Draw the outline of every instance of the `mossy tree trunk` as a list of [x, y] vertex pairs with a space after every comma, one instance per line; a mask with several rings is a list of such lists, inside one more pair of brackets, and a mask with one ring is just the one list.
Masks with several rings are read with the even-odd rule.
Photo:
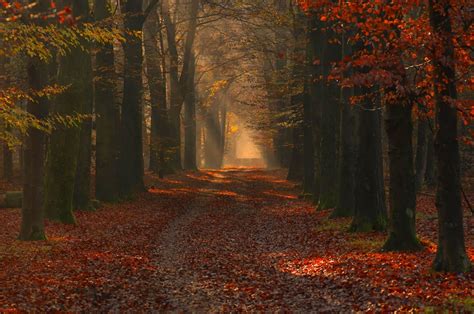
[[384, 230], [386, 227], [387, 211], [386, 213], [385, 194], [383, 180], [382, 142], [381, 125], [381, 108], [377, 107], [372, 95], [368, 98], [369, 90], [363, 87], [361, 95], [365, 95], [364, 102], [360, 103], [358, 130], [358, 148], [356, 180], [354, 217], [351, 224], [350, 230], [356, 232], [362, 232], [376, 230]]
[[[81, 126], [69, 126], [58, 126], [51, 134], [47, 158], [45, 184], [45, 210], [47, 218], [69, 224], [75, 224], [75, 219], [73, 213], [73, 202], [77, 163], [79, 151]], [[54, 113], [61, 115], [72, 115], [83, 112], [90, 99], [87, 91], [89, 90], [91, 61], [89, 52], [79, 47], [73, 47], [68, 54], [59, 58], [58, 83], [65, 86], [70, 86], [67, 90], [58, 96], [54, 105]], [[87, 15], [88, 9], [88, 1], [83, 0], [71, 2], [65, 1], [65, 5], [71, 5], [75, 15]]]
[[[119, 196], [118, 164], [118, 148], [119, 108], [116, 102], [114, 78], [115, 74], [114, 69], [114, 53], [112, 45], [106, 45], [99, 48], [95, 57], [95, 80], [94, 94], [96, 118], [96, 173], [95, 184], [96, 198], [101, 201], [110, 202], [114, 202], [118, 200]], [[94, 12], [96, 21], [102, 21], [110, 16], [107, 5], [108, 0], [95, 0], [94, 5]]]
[[450, 17], [450, 2], [446, 0], [429, 0], [430, 19], [437, 46], [433, 56], [435, 73], [434, 81], [435, 85], [436, 117], [436, 129], [435, 146], [438, 174], [438, 182], [436, 200], [436, 206], [438, 210], [438, 245], [436, 257], [433, 263], [433, 267], [436, 271], [457, 272], [468, 272], [471, 268], [471, 263], [466, 253], [463, 223], [463, 211], [461, 203], [460, 158], [458, 139], [458, 124], [456, 107], [452, 105], [452, 101], [457, 99], [454, 45]]
[[[45, 165], [46, 143], [47, 135], [38, 129], [30, 128], [24, 142], [23, 191], [21, 228], [19, 238], [24, 241], [45, 240], [43, 196], [43, 189]], [[49, 68], [47, 64], [36, 59], [29, 59], [27, 66], [28, 85], [30, 89], [36, 91], [41, 90], [49, 84]], [[41, 120], [45, 119], [48, 114], [49, 106], [49, 101], [47, 97], [43, 97], [29, 100], [27, 107], [27, 111], [37, 119]], [[49, 0], [40, 0], [35, 10], [41, 11], [46, 9], [50, 4]]]

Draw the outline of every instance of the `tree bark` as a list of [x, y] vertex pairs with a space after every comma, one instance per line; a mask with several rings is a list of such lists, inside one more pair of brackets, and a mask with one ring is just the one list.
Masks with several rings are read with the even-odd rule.
[[[44, 225], [43, 187], [46, 147], [46, 134], [42, 131], [34, 128], [30, 128], [24, 142], [24, 165], [22, 213], [21, 230], [18, 238], [23, 241], [46, 240]], [[49, 84], [48, 65], [36, 59], [29, 59], [27, 67], [28, 83], [29, 88], [36, 91], [41, 90]], [[47, 97], [40, 97], [40, 98], [28, 100], [27, 111], [39, 120], [45, 119], [48, 114], [49, 104]], [[41, 0], [36, 9], [43, 10], [49, 6], [49, 0]]]
[[420, 191], [423, 185], [425, 178], [427, 163], [427, 134], [428, 122], [426, 118], [419, 117], [418, 121], [417, 132], [417, 140], [416, 153], [415, 166], [416, 172], [415, 183], [416, 191]]
[[340, 90], [337, 83], [328, 79], [332, 67], [332, 63], [341, 59], [341, 48], [339, 44], [332, 43], [334, 32], [329, 30], [329, 25], [322, 32], [322, 54], [321, 58], [322, 70], [322, 77], [323, 83], [321, 96], [321, 130], [320, 161], [321, 165], [320, 176], [321, 178], [318, 210], [322, 210], [330, 208], [334, 208], [337, 204], [337, 128], [336, 124], [339, 105], [338, 97], [340, 94]]
[[[119, 196], [118, 163], [119, 152], [118, 141], [119, 116], [120, 112], [116, 100], [114, 77], [115, 73], [114, 68], [114, 56], [113, 45], [111, 44], [99, 48], [96, 54], [95, 67], [95, 80], [94, 95], [96, 118], [96, 173], [95, 184], [96, 198], [101, 201], [108, 202], [114, 202], [118, 200]], [[107, 6], [108, 0], [95, 0], [94, 5], [94, 12], [96, 21], [102, 21], [110, 16]]]
[[[76, 170], [76, 175], [74, 187], [74, 195], [73, 197], [74, 209], [85, 210], [94, 210], [91, 200], [91, 175], [92, 153], [92, 118], [88, 118], [81, 123], [80, 143], [79, 152]], [[86, 63], [84, 63], [83, 90], [84, 103], [82, 113], [92, 116], [93, 112], [93, 76], [90, 50], [87, 51], [88, 57], [84, 56]], [[81, 18], [86, 20], [86, 21], [90, 19], [89, 12], [89, 6], [87, 5], [85, 12], [81, 12]], [[86, 42], [85, 47], [90, 46]]]
[[[129, 35], [124, 45], [124, 90], [121, 114], [121, 125], [120, 129], [121, 139], [119, 163], [120, 191], [121, 198], [130, 198], [135, 194], [145, 190], [143, 178], [144, 176], [144, 167], [142, 137], [142, 94], [143, 90], [141, 73], [142, 65], [143, 62], [142, 39]], [[124, 7], [125, 11], [124, 24], [126, 30], [131, 31], [141, 31], [144, 23], [144, 16], [142, 10], [143, 1], [127, 0]]]
[[196, 110], [195, 79], [195, 58], [193, 54], [192, 56], [191, 67], [189, 77], [189, 84], [185, 101], [185, 144], [184, 165], [184, 169], [189, 170], [197, 170], [196, 155], [196, 145], [197, 141], [196, 126]]
[[[389, 236], [384, 245], [383, 250], [388, 251], [413, 251], [420, 250], [422, 247], [416, 235], [415, 217], [416, 203], [415, 178], [413, 169], [412, 122], [412, 104], [408, 101], [404, 101], [403, 97], [398, 97], [398, 103], [387, 103], [387, 109], [386, 128], [389, 144], [390, 184], [390, 203]], [[398, 93], [394, 89], [391, 93]]]
[[359, 118], [358, 139], [359, 145], [357, 161], [358, 168], [356, 177], [357, 179], [354, 215], [350, 230], [356, 232], [360, 232], [376, 230], [384, 230], [386, 227], [386, 221], [387, 215], [385, 201], [385, 194], [383, 182], [383, 164], [381, 152], [382, 151], [381, 116], [381, 110], [375, 105], [375, 101], [366, 95], [370, 92], [366, 88], [362, 88], [362, 95], [366, 96], [364, 102], [360, 104]]
[[435, 146], [438, 174], [438, 184], [436, 196], [436, 205], [438, 212], [438, 228], [439, 228], [437, 253], [433, 265], [434, 270], [450, 272], [468, 272], [471, 268], [471, 263], [466, 253], [463, 223], [463, 210], [461, 204], [460, 158], [457, 129], [458, 125], [456, 107], [450, 103], [457, 98], [455, 67], [454, 62], [455, 58], [451, 23], [449, 13], [450, 5], [448, 0], [429, 0], [429, 7], [431, 24], [435, 38], [439, 43], [433, 57], [435, 73], [434, 81], [435, 87], [436, 115], [437, 132], [435, 138]]
[[[74, 126], [60, 126], [52, 132], [50, 139], [47, 159], [45, 185], [45, 209], [47, 218], [69, 224], [75, 224], [75, 219], [73, 213], [73, 200], [80, 141], [80, 127]], [[73, 47], [68, 54], [59, 58], [58, 83], [65, 86], [71, 85], [67, 90], [58, 96], [54, 108], [55, 113], [61, 115], [72, 115], [83, 112], [85, 107], [90, 100], [87, 94], [91, 63], [90, 54], [79, 47]], [[88, 13], [88, 2], [85, 0], [70, 2], [64, 4], [72, 4], [73, 13], [80, 16]]]

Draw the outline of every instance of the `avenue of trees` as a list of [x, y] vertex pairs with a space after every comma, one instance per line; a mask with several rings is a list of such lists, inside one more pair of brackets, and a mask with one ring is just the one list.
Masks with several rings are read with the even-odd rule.
[[259, 136], [254, 139], [269, 167], [288, 168], [288, 179], [301, 182], [302, 196], [312, 201], [319, 210], [332, 209], [331, 217], [352, 217], [351, 232], [388, 231], [383, 251], [410, 251], [423, 249], [415, 227], [417, 192], [435, 185], [439, 227], [438, 251], [432, 267], [437, 271], [465, 272], [471, 269], [464, 238], [463, 201], [470, 208], [461, 184], [463, 171], [469, 170], [469, 159], [463, 156], [472, 153], [472, 50], [469, 37], [473, 30], [470, 3], [464, 0], [389, 1], [267, 0], [57, 0], [1, 1], [0, 26], [2, 33], [0, 53], [2, 110], [0, 115], [4, 177], [9, 181], [13, 176], [13, 152], [20, 150], [23, 186], [22, 223], [19, 238], [26, 241], [46, 239], [44, 219], [75, 224], [74, 210], [94, 210], [102, 202], [115, 202], [132, 199], [138, 193], [145, 192], [144, 175], [149, 171], [161, 177], [184, 170], [195, 171], [200, 168], [219, 168], [238, 159], [235, 153], [241, 129], [250, 129]]

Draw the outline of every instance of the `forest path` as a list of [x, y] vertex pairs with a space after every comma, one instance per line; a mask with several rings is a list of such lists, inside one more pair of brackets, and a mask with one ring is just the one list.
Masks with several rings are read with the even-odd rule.
[[[350, 218], [328, 219], [331, 210], [317, 212], [310, 202], [298, 199], [299, 189], [285, 179], [284, 170], [267, 171], [255, 169], [226, 169], [219, 171], [185, 172], [162, 179], [149, 174], [146, 179], [149, 191], [128, 202], [106, 204], [95, 212], [76, 212], [77, 226], [46, 222], [48, 241], [30, 242], [16, 241], [21, 214], [19, 209], [0, 210], [0, 232], [0, 310], [27, 312], [185, 312], [328, 312], [417, 310], [447, 308], [473, 312], [474, 288], [474, 272], [462, 275], [432, 274], [430, 267], [436, 251], [437, 223], [433, 197], [424, 196], [418, 199], [417, 229], [427, 249], [413, 253], [382, 253], [378, 251], [386, 237], [385, 233], [349, 233]], [[466, 228], [466, 237], [469, 254], [474, 261], [474, 239]]]
[[[354, 292], [352, 285], [340, 286], [330, 276], [326, 276], [323, 272], [309, 276], [298, 273], [299, 261], [314, 255], [315, 241], [310, 245], [309, 241], [323, 214], [315, 215], [315, 210], [309, 203], [298, 199], [293, 184], [284, 180], [282, 172], [271, 172], [253, 169], [229, 169], [220, 171], [203, 171], [198, 174], [187, 174], [184, 181], [169, 179], [168, 183], [176, 187], [169, 186], [165, 189], [151, 189], [152, 193], [169, 193], [173, 191], [178, 198], [181, 192], [185, 196], [193, 195], [193, 200], [185, 211], [162, 232], [156, 254], [156, 261], [161, 273], [158, 285], [164, 299], [171, 309], [195, 312], [226, 312], [230, 310], [252, 311], [274, 309], [298, 311], [341, 311], [345, 305], [358, 304], [363, 294]], [[327, 243], [321, 247], [321, 255], [325, 254]]]

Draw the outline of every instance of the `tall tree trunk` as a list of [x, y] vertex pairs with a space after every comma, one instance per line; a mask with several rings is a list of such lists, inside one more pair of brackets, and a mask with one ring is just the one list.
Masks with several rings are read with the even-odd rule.
[[[86, 210], [93, 210], [94, 208], [91, 202], [91, 174], [92, 152], [92, 125], [93, 123], [91, 118], [87, 118], [81, 125], [80, 141], [80, 145], [76, 171], [73, 200], [75, 209]], [[83, 88], [83, 93], [84, 101], [82, 114], [93, 115], [93, 77], [90, 50], [86, 52], [90, 55], [88, 57], [84, 56], [85, 61], [84, 65]], [[89, 7], [87, 6], [87, 12], [82, 13], [81, 18], [86, 20], [86, 21], [90, 19], [89, 12]]]
[[189, 83], [188, 90], [185, 101], [185, 144], [184, 165], [184, 169], [189, 170], [197, 170], [196, 155], [196, 145], [197, 141], [196, 126], [196, 110], [195, 79], [195, 58], [193, 54], [192, 56], [191, 67], [189, 77]]
[[365, 87], [361, 93], [366, 96], [364, 102], [360, 104], [361, 106], [359, 113], [358, 141], [359, 145], [357, 161], [358, 168], [356, 177], [357, 179], [354, 216], [351, 226], [351, 231], [360, 232], [375, 230], [384, 230], [386, 226], [386, 221], [387, 215], [385, 201], [385, 194], [383, 182], [383, 164], [381, 152], [382, 151], [381, 116], [381, 110], [375, 105], [376, 101], [367, 97], [368, 91]]
[[306, 79], [305, 85], [304, 98], [303, 128], [303, 139], [304, 169], [304, 177], [303, 192], [305, 196], [311, 196], [313, 192], [314, 180], [314, 151], [313, 128], [312, 130], [313, 122], [313, 115], [312, 110], [311, 95], [309, 90], [310, 86], [309, 79]]
[[436, 199], [436, 206], [438, 210], [438, 225], [439, 229], [437, 254], [432, 266], [436, 271], [459, 272], [466, 272], [471, 270], [471, 263], [466, 253], [463, 224], [463, 213], [461, 202], [460, 161], [457, 127], [458, 127], [456, 107], [450, 103], [457, 98], [455, 67], [454, 62], [455, 58], [451, 24], [449, 13], [450, 7], [450, 1], [444, 0], [429, 0], [430, 19], [435, 39], [439, 43], [433, 57], [435, 73], [434, 81], [435, 85], [436, 117], [437, 131], [435, 139], [435, 145], [438, 173], [438, 183]]
[[[119, 127], [118, 123], [120, 111], [116, 101], [115, 86], [113, 79], [115, 74], [114, 67], [114, 56], [113, 45], [111, 44], [99, 48], [95, 57], [95, 80], [94, 95], [96, 118], [96, 173], [95, 184], [96, 198], [101, 201], [110, 202], [118, 201], [119, 195], [118, 164], [118, 159], [119, 155], [118, 146], [119, 135], [117, 131]], [[110, 16], [107, 6], [108, 0], [95, 0], [94, 5], [94, 12], [96, 21], [102, 21]]]
[[[416, 235], [415, 217], [416, 203], [415, 178], [413, 167], [412, 124], [412, 104], [402, 97], [398, 97], [397, 102], [388, 102], [387, 107], [386, 129], [389, 145], [390, 183], [390, 203], [389, 236], [383, 248], [385, 251], [412, 251], [421, 249], [422, 247]], [[391, 95], [398, 92], [394, 89], [387, 94]]]
[[150, 89], [151, 105], [151, 128], [150, 151], [150, 170], [156, 173], [163, 173], [162, 169], [166, 167], [164, 160], [164, 153], [166, 137], [166, 132], [169, 128], [169, 124], [167, 108], [166, 91], [166, 84], [162, 68], [164, 56], [160, 50], [158, 45], [162, 46], [162, 40], [161, 31], [159, 28], [159, 18], [156, 11], [152, 11], [148, 17], [144, 24], [144, 44], [146, 64], [146, 71]]
[[[355, 114], [354, 109], [350, 103], [350, 99], [354, 92], [354, 88], [342, 87], [341, 92], [340, 131], [340, 144], [339, 183], [337, 200], [338, 200], [337, 206], [331, 215], [332, 218], [339, 217], [348, 217], [353, 215], [355, 204], [355, 177], [356, 163], [355, 130]], [[352, 48], [349, 44], [344, 35], [342, 38], [342, 56], [351, 56], [352, 52]]]
[[415, 183], [416, 191], [420, 191], [424, 182], [425, 178], [427, 163], [427, 136], [428, 122], [426, 118], [421, 117], [418, 119], [417, 134], [416, 156], [415, 163], [416, 175], [415, 179]]
[[335, 33], [327, 26], [322, 32], [323, 42], [321, 59], [323, 74], [322, 78], [323, 84], [321, 98], [321, 130], [320, 161], [321, 165], [320, 176], [321, 179], [318, 209], [322, 210], [330, 208], [334, 208], [337, 204], [337, 117], [339, 105], [338, 97], [340, 94], [340, 90], [336, 82], [329, 80], [330, 71], [333, 63], [341, 59], [341, 45], [333, 43]]
[[[69, 224], [75, 224], [73, 213], [73, 200], [80, 141], [80, 127], [72, 126], [56, 128], [51, 134], [47, 159], [45, 185], [45, 209], [47, 218]], [[54, 108], [55, 113], [61, 115], [73, 115], [77, 113], [82, 113], [90, 100], [87, 94], [90, 74], [91, 61], [89, 52], [75, 46], [67, 55], [59, 58], [58, 83], [65, 86], [70, 85], [68, 89], [58, 96]], [[82, 0], [71, 2], [65, 1], [65, 4], [72, 4], [73, 13], [79, 16], [86, 15], [88, 11], [88, 1]]]
[[[46, 151], [46, 134], [42, 131], [34, 128], [30, 128], [24, 142], [24, 165], [22, 213], [21, 230], [18, 238], [25, 241], [38, 240], [45, 240], [44, 219], [43, 194], [44, 167]], [[30, 59], [27, 66], [28, 84], [29, 88], [36, 91], [41, 90], [49, 84], [48, 65], [36, 59]], [[27, 106], [27, 111], [39, 120], [45, 119], [48, 114], [49, 102], [47, 97], [40, 97], [40, 98], [29, 100]], [[40, 0], [36, 10], [40, 11], [45, 10], [49, 4], [49, 0]]]
[[[143, 90], [141, 73], [143, 60], [141, 39], [131, 34], [131, 36], [127, 36], [127, 40], [124, 45], [124, 92], [121, 113], [121, 125], [120, 129], [121, 139], [119, 163], [120, 193], [123, 198], [128, 198], [139, 192], [144, 191], [144, 167], [142, 137], [142, 94]], [[127, 0], [125, 7], [124, 27], [128, 31], [138, 32], [142, 30], [144, 20], [144, 16], [142, 12], [142, 1], [132, 0]]]
[[171, 163], [175, 170], [182, 170], [181, 151], [181, 116], [182, 106], [187, 92], [188, 80], [192, 50], [196, 33], [197, 23], [197, 17], [199, 6], [199, 0], [193, 0], [190, 5], [189, 24], [186, 39], [184, 46], [183, 64], [181, 74], [179, 76], [179, 58], [176, 40], [176, 28], [170, 16], [168, 0], [164, 2], [163, 18], [167, 31], [168, 46], [170, 54], [170, 112], [169, 116], [170, 120], [170, 147], [167, 149], [172, 151]]
[[313, 14], [310, 26], [310, 38], [312, 59], [310, 63], [311, 71], [311, 82], [309, 90], [311, 102], [312, 120], [313, 143], [314, 151], [314, 157], [313, 199], [313, 203], [317, 205], [320, 199], [321, 181], [321, 97], [323, 86], [321, 78], [322, 72], [322, 64], [314, 61], [320, 60], [322, 53], [322, 42], [323, 38], [321, 28], [321, 23], [318, 14]]

